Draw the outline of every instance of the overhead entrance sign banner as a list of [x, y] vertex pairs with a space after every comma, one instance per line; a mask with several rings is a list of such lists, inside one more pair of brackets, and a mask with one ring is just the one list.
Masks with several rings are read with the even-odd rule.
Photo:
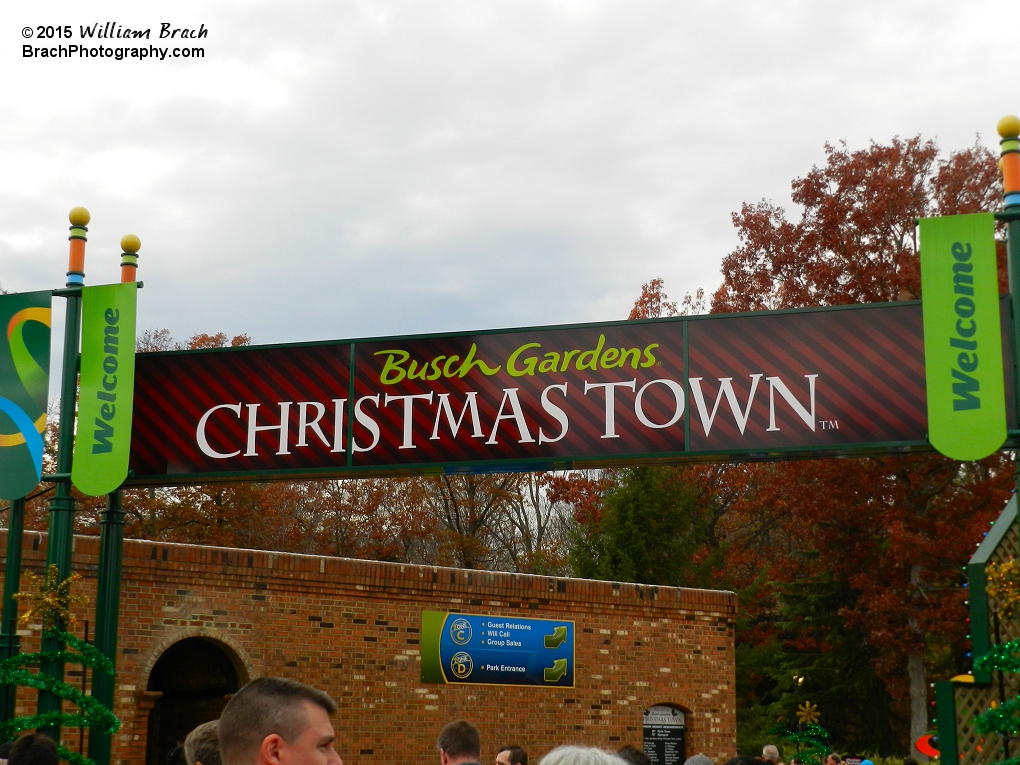
[[116, 490], [127, 476], [130, 450], [134, 386], [137, 283], [118, 284], [86, 287], [82, 290], [82, 329], [78, 423], [75, 437], [71, 480], [79, 490], [88, 495], [99, 496]]
[[[182, 484], [253, 477], [284, 478], [558, 469], [655, 461], [765, 459], [785, 456], [884, 453], [928, 448], [921, 304], [912, 302], [753, 314], [725, 315], [429, 336], [142, 354], [138, 355], [131, 465], [134, 485]], [[1007, 325], [998, 341], [1010, 345]]]
[[574, 621], [524, 618], [424, 611], [422, 615], [421, 662], [422, 683], [519, 685], [561, 687], [574, 687]]
[[26, 496], [41, 481], [48, 393], [51, 314], [51, 291], [0, 295], [0, 389], [0, 499], [11, 500]]
[[921, 219], [919, 224], [927, 391], [928, 430], [931, 444], [945, 455], [958, 460], [976, 460], [992, 454], [1003, 445], [1007, 436], [1007, 422], [993, 213]]

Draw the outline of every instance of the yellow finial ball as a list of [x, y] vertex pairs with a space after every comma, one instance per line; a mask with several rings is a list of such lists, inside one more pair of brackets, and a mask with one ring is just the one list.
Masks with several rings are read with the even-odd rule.
[[128, 234], [123, 237], [121, 241], [121, 247], [124, 252], [134, 254], [140, 249], [141, 243], [140, 239], [136, 235]]
[[69, 214], [69, 222], [74, 226], [87, 226], [90, 220], [90, 213], [84, 206], [77, 206], [72, 209]]
[[1000, 119], [997, 125], [997, 130], [1001, 138], [1017, 138], [1020, 134], [1020, 118], [1013, 115], [1007, 115]]

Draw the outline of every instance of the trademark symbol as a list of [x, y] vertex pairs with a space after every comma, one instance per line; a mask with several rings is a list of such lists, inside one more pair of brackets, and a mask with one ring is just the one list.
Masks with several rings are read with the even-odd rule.
[[833, 430], [838, 429], [838, 420], [821, 420], [821, 430]]

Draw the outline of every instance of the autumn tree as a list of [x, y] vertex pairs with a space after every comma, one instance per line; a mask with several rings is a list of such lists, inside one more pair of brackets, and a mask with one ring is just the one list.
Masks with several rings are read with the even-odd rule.
[[[786, 481], [795, 520], [811, 530], [810, 545], [857, 594], [854, 604], [843, 609], [846, 626], [861, 630], [878, 654], [874, 665], [901, 704], [909, 710], [911, 741], [926, 731], [929, 672], [952, 673], [962, 653], [965, 612], [959, 570], [980, 530], [1002, 508], [1011, 487], [1013, 468], [1009, 457], [1000, 453], [978, 463], [957, 463], [937, 455], [790, 464]], [[916, 218], [993, 209], [1001, 194], [994, 155], [979, 145], [940, 159], [936, 143], [916, 137], [852, 151], [844, 145], [826, 147], [826, 162], [793, 183], [793, 201], [802, 207], [799, 221], [791, 222], [782, 208], [767, 202], [745, 205], [733, 217], [741, 245], [723, 261], [723, 283], [713, 297], [712, 311], [727, 312], [911, 299], [922, 296], [915, 226]], [[1004, 279], [1004, 264], [1000, 254], [1000, 279]]]
[[[960, 571], [981, 531], [1002, 507], [1012, 486], [1013, 462], [1001, 453], [976, 463], [956, 463], [937, 455], [802, 462], [679, 466], [671, 470], [697, 491], [706, 525], [696, 557], [711, 561], [715, 586], [735, 588], [741, 601], [738, 628], [738, 687], [743, 711], [767, 709], [774, 715], [793, 693], [813, 693], [828, 715], [857, 715], [837, 728], [848, 743], [861, 744], [873, 729], [873, 747], [888, 751], [893, 745], [859, 710], [886, 709], [894, 728], [903, 720], [901, 746], [927, 730], [928, 677], [953, 675], [964, 668], [964, 601]], [[723, 260], [723, 283], [712, 297], [712, 312], [752, 311], [920, 298], [921, 290], [915, 224], [916, 218], [993, 209], [1001, 193], [994, 155], [978, 145], [942, 158], [934, 142], [915, 137], [853, 151], [844, 145], [826, 147], [825, 163], [793, 182], [793, 202], [801, 207], [797, 220], [770, 201], [744, 205], [733, 217], [740, 246]], [[580, 478], [572, 481], [576, 516], [591, 529], [609, 511], [606, 501], [628, 476], [608, 471], [602, 475], [612, 484], [596, 492]], [[650, 318], [694, 312], [668, 299], [661, 279], [645, 284], [629, 318]], [[839, 706], [821, 690], [833, 679], [833, 667], [857, 664], [864, 654], [869, 664], [845, 679], [849, 696], [863, 701], [856, 707]], [[811, 608], [829, 609], [823, 638], [798, 621]], [[792, 689], [784, 674], [795, 667], [804, 684]], [[1000, 245], [1000, 283], [1005, 288], [1004, 254]], [[752, 731], [742, 730], [741, 747], [750, 747]], [[863, 653], [840, 655], [863, 640]]]
[[516, 492], [492, 526], [492, 537], [496, 545], [498, 567], [517, 572], [551, 575], [561, 575], [569, 572], [567, 543], [572, 525], [570, 506], [558, 498], [551, 489], [553, 473], [526, 473], [521, 476]]

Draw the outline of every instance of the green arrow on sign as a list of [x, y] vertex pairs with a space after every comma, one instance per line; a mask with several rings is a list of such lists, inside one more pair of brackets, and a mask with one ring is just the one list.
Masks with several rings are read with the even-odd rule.
[[559, 626], [554, 628], [553, 634], [544, 636], [544, 644], [546, 648], [555, 649], [562, 645], [567, 639], [567, 626]]
[[567, 659], [555, 659], [553, 667], [544, 669], [544, 680], [551, 683], [556, 682], [566, 675], [568, 670]]

